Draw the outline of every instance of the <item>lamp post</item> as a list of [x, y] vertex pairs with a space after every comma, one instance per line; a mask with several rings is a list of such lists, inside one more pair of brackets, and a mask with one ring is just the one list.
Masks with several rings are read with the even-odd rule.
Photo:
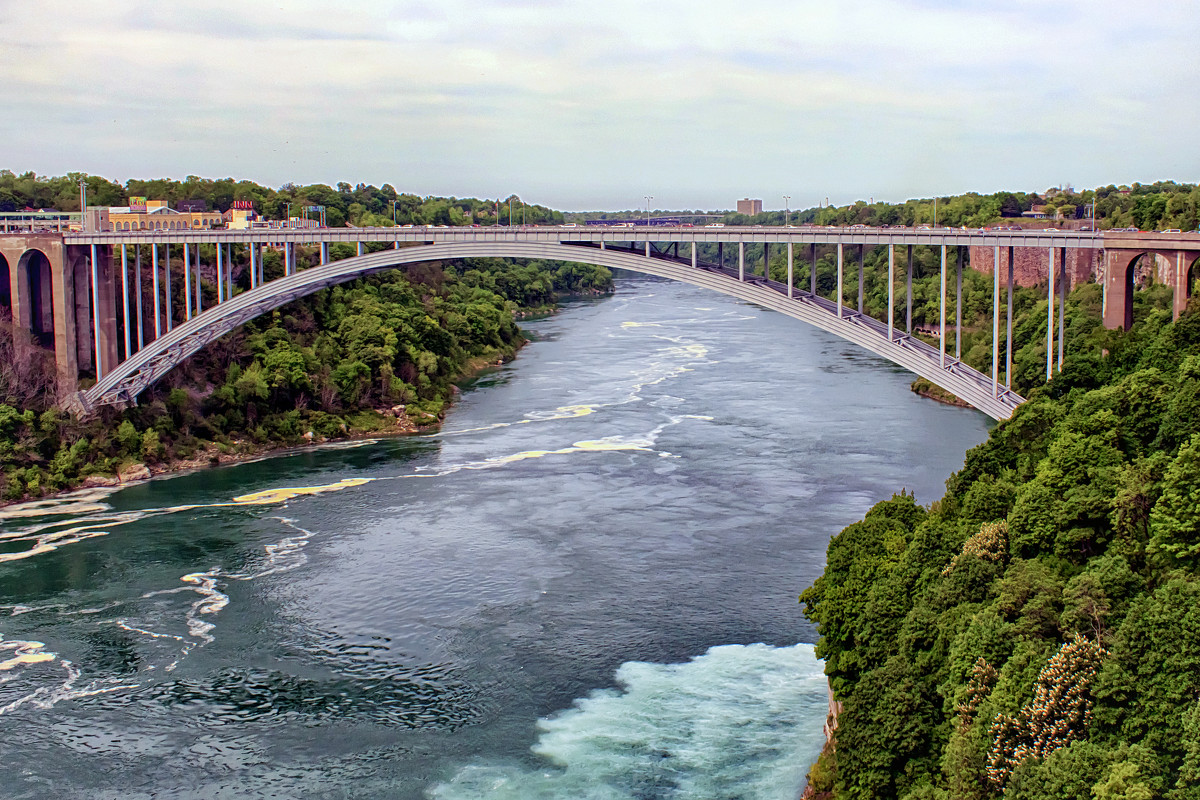
[[646, 195], [645, 197], [646, 205], [646, 222], [648, 228], [650, 225], [650, 201], [655, 197]]
[[86, 178], [82, 178], [79, 180], [79, 184], [81, 195], [81, 231], [87, 231], [86, 208]]
[[284, 227], [287, 228], [291, 227], [290, 222], [291, 217], [290, 212], [291, 202], [286, 202], [287, 207], [285, 223]]
[[790, 196], [784, 195], [783, 198], [785, 201], [785, 227], [790, 227], [789, 221], [790, 211]]
[[513, 196], [510, 195], [508, 202], [509, 208], [509, 217], [510, 215], [509, 227], [511, 227], [513, 223], [513, 208], [512, 206]]
[[393, 208], [393, 221], [394, 227], [397, 223], [396, 208], [398, 200], [394, 199], [391, 201]]

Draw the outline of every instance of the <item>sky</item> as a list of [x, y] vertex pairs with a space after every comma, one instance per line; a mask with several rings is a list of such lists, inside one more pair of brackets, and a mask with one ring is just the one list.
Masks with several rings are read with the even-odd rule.
[[1200, 181], [1200, 11], [1195, 0], [840, 0], [744, 0], [740, 2], [633, 0], [360, 0], [104, 0], [0, 0], [0, 168], [56, 175], [77, 170], [122, 182], [132, 178], [235, 177], [277, 187], [285, 183], [387, 183], [417, 195], [508, 197], [570, 211], [639, 208], [674, 209], [727, 209], [743, 196], [761, 198], [766, 209], [957, 194], [1174, 180]]

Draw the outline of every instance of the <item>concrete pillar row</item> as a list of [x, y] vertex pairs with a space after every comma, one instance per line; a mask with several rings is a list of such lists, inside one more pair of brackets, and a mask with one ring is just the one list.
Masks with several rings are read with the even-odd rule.
[[1132, 325], [1133, 319], [1132, 310], [1132, 279], [1130, 275], [1130, 268], [1135, 259], [1145, 253], [1129, 250], [1110, 250], [1105, 252], [1104, 265], [1104, 282], [1103, 286], [1104, 298], [1103, 323], [1105, 327], [1110, 329], [1121, 328], [1128, 330]]

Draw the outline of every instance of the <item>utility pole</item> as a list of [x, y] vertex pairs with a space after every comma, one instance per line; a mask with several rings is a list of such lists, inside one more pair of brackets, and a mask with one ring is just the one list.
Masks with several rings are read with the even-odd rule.
[[789, 223], [790, 211], [790, 196], [784, 194], [783, 198], [785, 201], [785, 227], [790, 227]]
[[646, 205], [646, 222], [648, 228], [650, 225], [650, 201], [655, 197], [646, 195], [645, 197]]

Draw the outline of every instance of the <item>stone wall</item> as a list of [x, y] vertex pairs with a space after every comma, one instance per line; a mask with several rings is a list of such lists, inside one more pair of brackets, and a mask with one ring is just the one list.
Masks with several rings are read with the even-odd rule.
[[[1014, 281], [1017, 286], [1034, 286], [1047, 281], [1049, 248], [1013, 248], [1014, 264]], [[1096, 249], [1066, 249], [1066, 271], [1071, 286], [1098, 280], [1102, 274], [1101, 261], [1101, 251]], [[988, 275], [992, 275], [994, 251], [992, 247], [971, 246], [969, 250], [970, 264], [974, 269]], [[1001, 282], [1006, 284], [1010, 248], [1000, 247]], [[1061, 249], [1054, 255], [1057, 261]]]

